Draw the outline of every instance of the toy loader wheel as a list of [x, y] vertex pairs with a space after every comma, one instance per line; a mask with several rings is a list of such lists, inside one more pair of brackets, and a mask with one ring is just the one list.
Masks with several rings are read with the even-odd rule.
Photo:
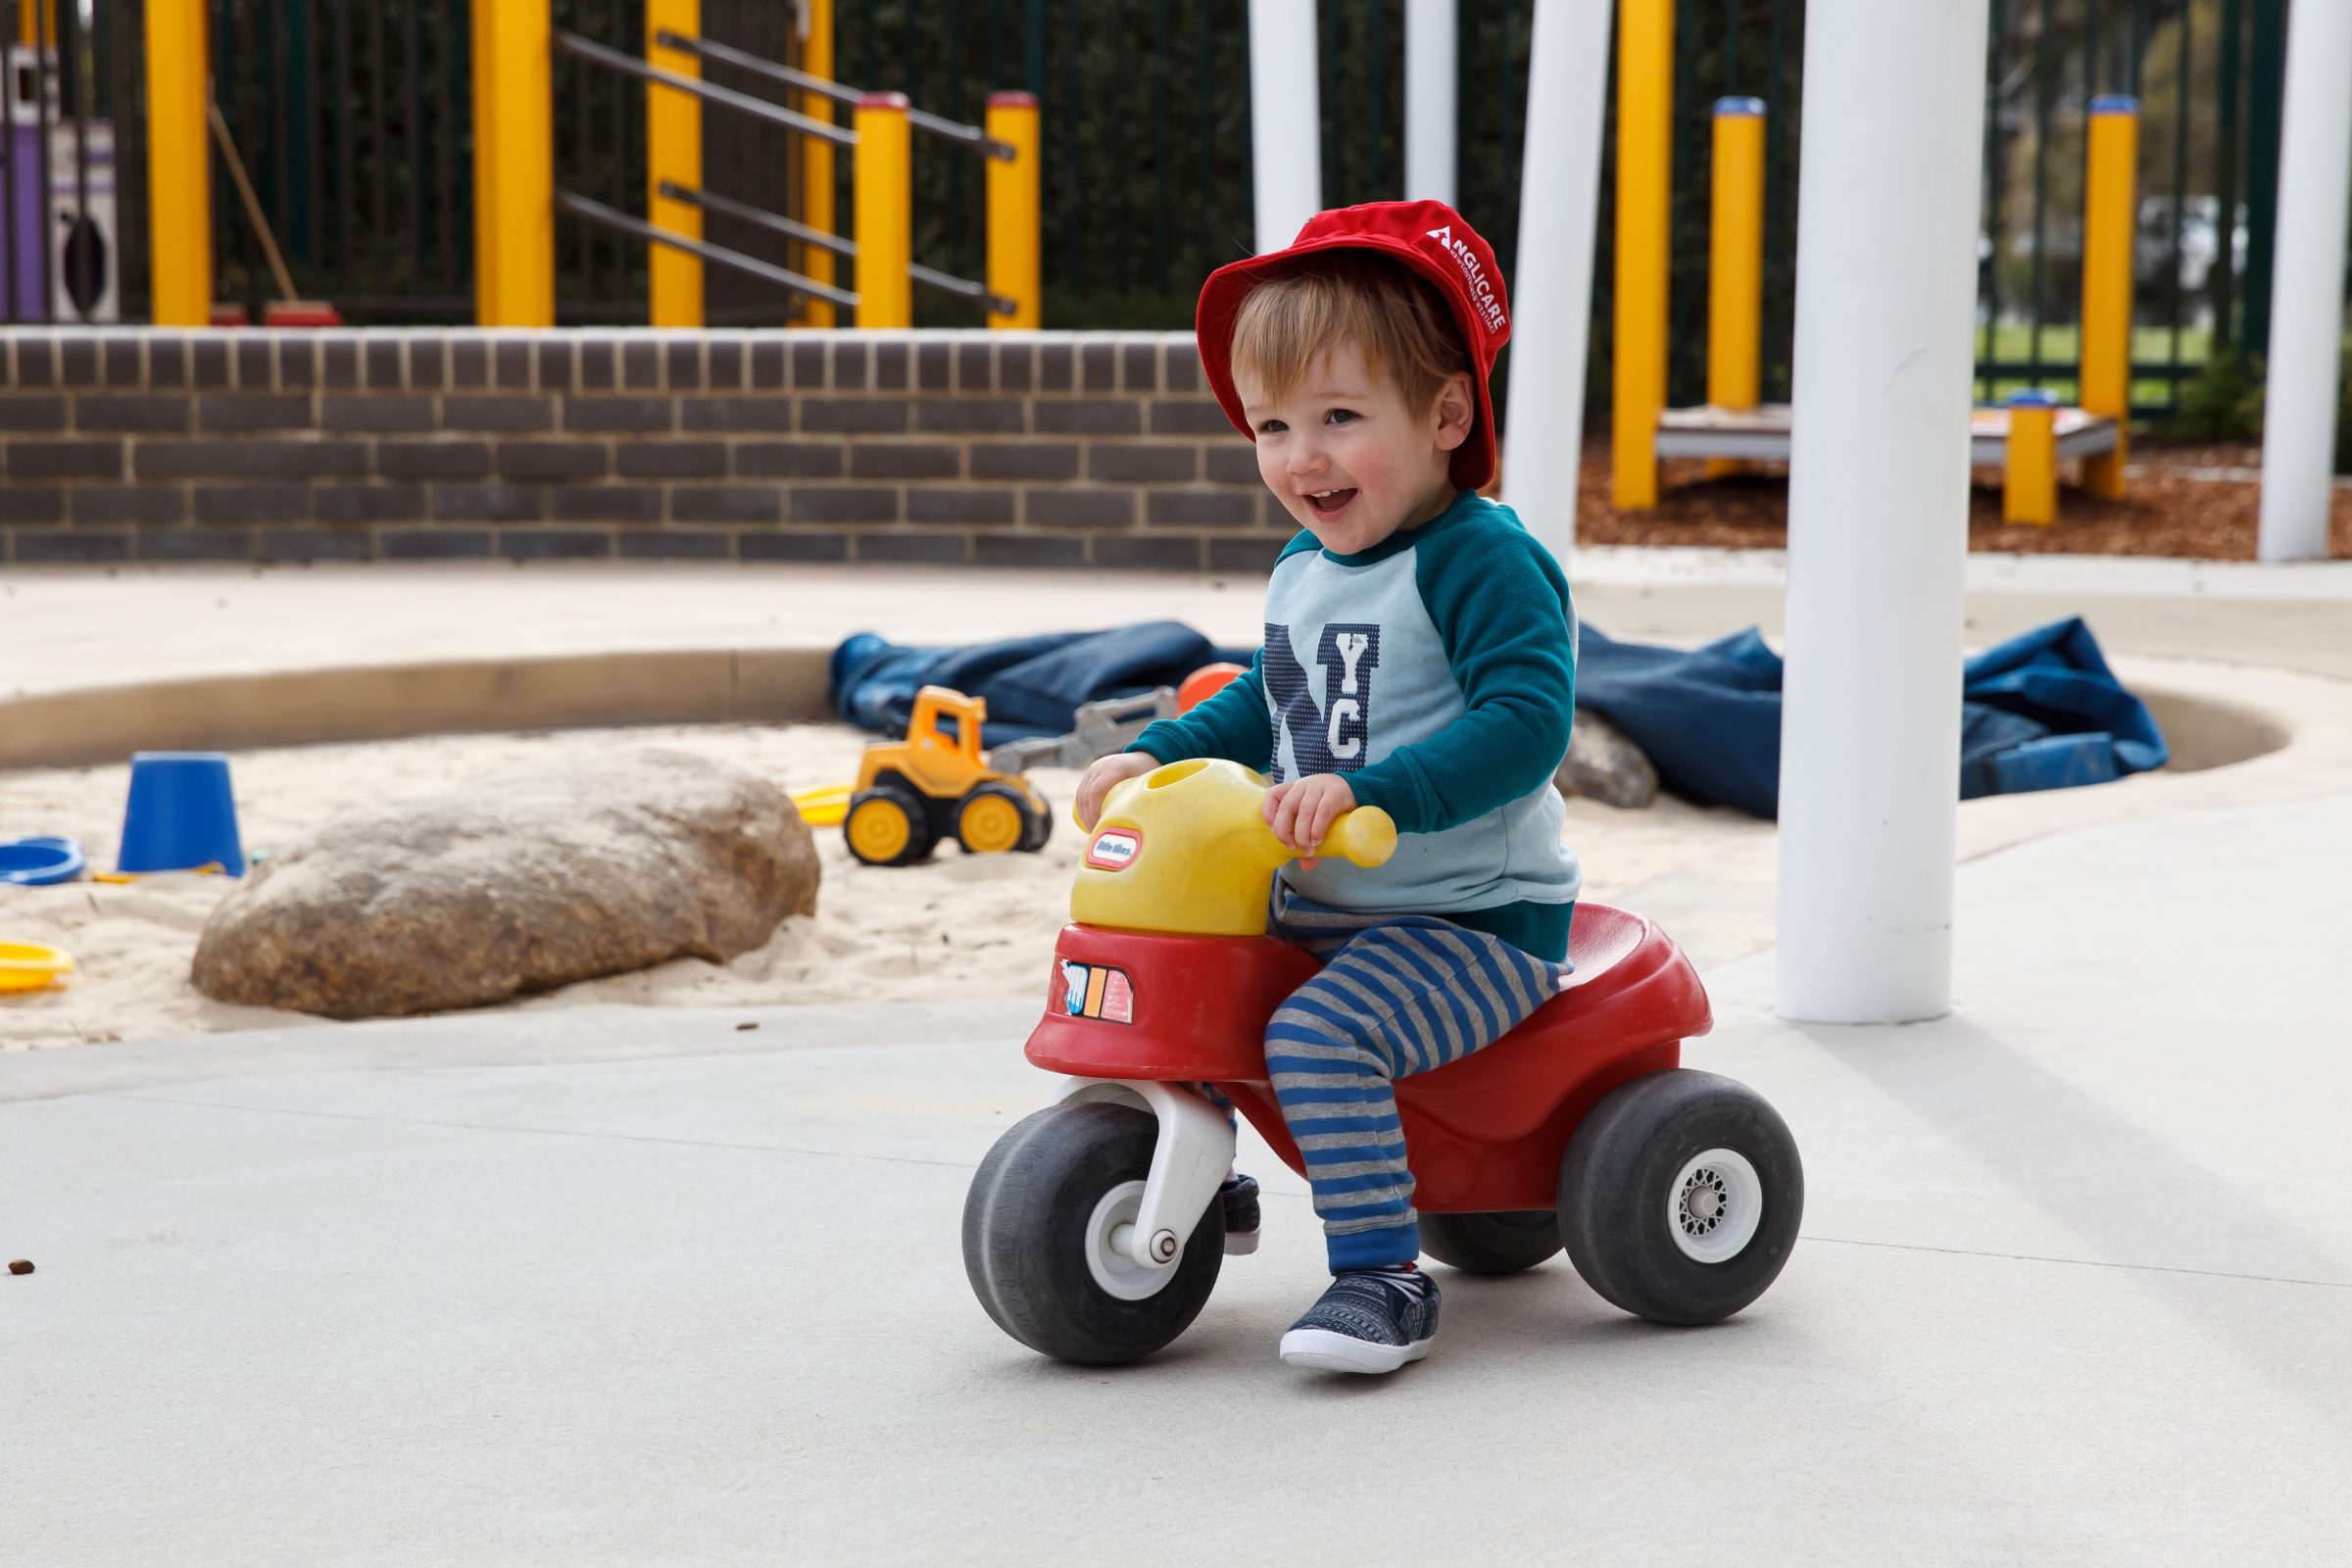
[[967, 792], [958, 807], [956, 822], [956, 837], [966, 854], [1001, 854], [1022, 848], [1029, 831], [1030, 808], [1025, 799], [1011, 786], [984, 782]]
[[884, 783], [852, 796], [844, 819], [844, 837], [853, 856], [863, 863], [886, 866], [911, 864], [927, 858], [937, 842], [921, 801], [905, 787]]

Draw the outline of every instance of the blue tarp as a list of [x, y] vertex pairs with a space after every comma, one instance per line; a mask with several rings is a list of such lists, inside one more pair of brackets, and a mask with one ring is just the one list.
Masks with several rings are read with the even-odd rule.
[[[1653, 760], [1664, 787], [1698, 804], [1724, 804], [1764, 817], [1777, 815], [1783, 662], [1753, 627], [1691, 652], [1617, 642], [1584, 627], [1577, 675], [1577, 703], [1609, 718]], [[1961, 799], [2100, 782], [2164, 764], [2166, 744], [2150, 712], [2112, 675], [2086, 623], [2074, 616], [2024, 634], [1967, 661], [1964, 677], [1959, 791]]]
[[[1248, 663], [1252, 650], [1217, 649], [1190, 626], [1162, 621], [1093, 633], [1056, 633], [961, 648], [902, 648], [869, 633], [852, 635], [834, 651], [830, 668], [832, 699], [845, 720], [889, 734], [903, 731], [918, 686], [939, 683], [984, 699], [990, 709], [984, 743], [1068, 732], [1078, 704], [1176, 684], [1192, 669], [1219, 660]], [[1752, 628], [1690, 652], [1615, 641], [1584, 627], [1577, 675], [1577, 704], [1606, 716], [1651, 757], [1665, 788], [1695, 803], [1727, 805], [1764, 817], [1777, 814], [1783, 662]], [[2161, 765], [2167, 757], [2163, 736], [2143, 704], [2114, 679], [2088, 627], [2078, 617], [2052, 623], [1981, 654], [1966, 663], [1959, 794], [1964, 798], [2099, 782]]]
[[871, 633], [855, 633], [836, 648], [829, 662], [829, 693], [839, 714], [851, 724], [892, 735], [904, 734], [918, 687], [939, 684], [984, 700], [988, 707], [982, 744], [993, 747], [1016, 739], [1059, 736], [1072, 731], [1076, 707], [1084, 703], [1146, 693], [1161, 685], [1173, 687], [1201, 665], [1223, 661], [1248, 665], [1255, 650], [1217, 649], [1202, 634], [1179, 622], [1155, 621], [1090, 633], [1051, 633], [965, 647], [896, 646]]

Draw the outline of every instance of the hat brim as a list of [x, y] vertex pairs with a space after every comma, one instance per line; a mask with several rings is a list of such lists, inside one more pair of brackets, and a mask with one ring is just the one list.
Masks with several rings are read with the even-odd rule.
[[[1254, 443], [1255, 438], [1231, 373], [1231, 350], [1235, 321], [1250, 292], [1300, 258], [1330, 250], [1368, 250], [1396, 260], [1432, 284], [1446, 304], [1467, 350], [1477, 343], [1484, 329], [1444, 270], [1423, 251], [1400, 239], [1379, 234], [1348, 233], [1313, 239], [1278, 252], [1231, 263], [1212, 273], [1203, 286], [1197, 308], [1196, 336], [1201, 362], [1213, 392], [1232, 425]], [[1472, 382], [1476, 416], [1469, 435], [1450, 457], [1449, 475], [1457, 489], [1478, 490], [1493, 480], [1495, 466], [1495, 437], [1489, 375], [1478, 372], [1473, 357]]]

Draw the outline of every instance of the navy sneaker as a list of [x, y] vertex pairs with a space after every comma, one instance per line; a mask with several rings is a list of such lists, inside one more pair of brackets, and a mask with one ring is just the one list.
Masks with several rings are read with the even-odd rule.
[[1352, 1269], [1339, 1274], [1321, 1298], [1282, 1338], [1279, 1354], [1289, 1364], [1328, 1371], [1370, 1374], [1388, 1373], [1425, 1356], [1434, 1338], [1440, 1307], [1440, 1294], [1435, 1282], [1415, 1269]]
[[1257, 1250], [1261, 1224], [1258, 1183], [1246, 1175], [1238, 1175], [1228, 1179], [1221, 1185], [1218, 1195], [1224, 1221], [1224, 1251], [1228, 1256], [1252, 1253]]

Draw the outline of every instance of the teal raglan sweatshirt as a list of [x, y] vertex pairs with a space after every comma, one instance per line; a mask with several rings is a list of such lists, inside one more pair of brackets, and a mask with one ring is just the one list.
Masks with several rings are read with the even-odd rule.
[[1551, 780], [1566, 751], [1574, 708], [1576, 622], [1568, 585], [1556, 562], [1507, 508], [1463, 491], [1438, 517], [1355, 555], [1333, 555], [1302, 530], [1282, 553], [1268, 578], [1264, 644], [1249, 671], [1184, 716], [1152, 724], [1131, 747], [1166, 762], [1203, 755], [1231, 759], [1281, 780], [1323, 771], [1347, 774], [1357, 803], [1386, 808], [1403, 836], [1390, 863], [1370, 870], [1326, 858], [1310, 872], [1289, 864], [1284, 879], [1307, 900], [1355, 912], [1432, 913], [1498, 936], [1538, 957], [1562, 962], [1580, 874], [1574, 855], [1560, 842], [1565, 813]]

